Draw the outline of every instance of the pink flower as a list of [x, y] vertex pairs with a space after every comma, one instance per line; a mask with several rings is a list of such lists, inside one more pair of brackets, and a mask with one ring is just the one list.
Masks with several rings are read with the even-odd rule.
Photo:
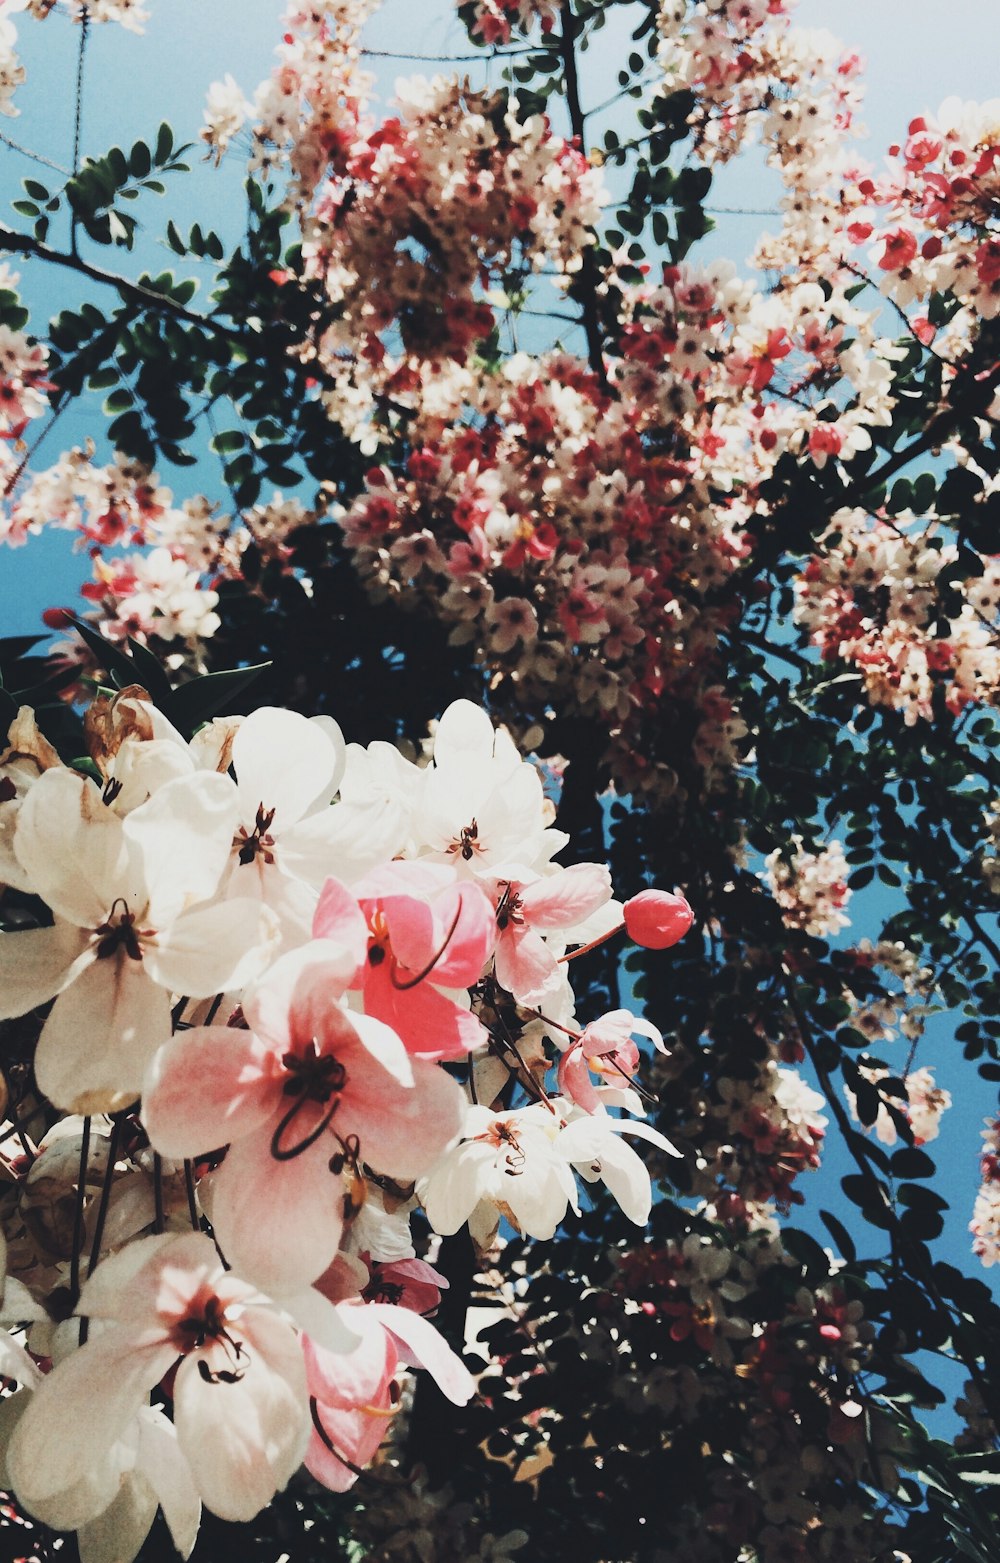
[[458, 1405], [465, 1405], [476, 1389], [472, 1377], [430, 1323], [408, 1308], [379, 1303], [344, 1302], [338, 1305], [346, 1326], [362, 1339], [360, 1346], [346, 1356], [329, 1352], [306, 1337], [303, 1342], [314, 1431], [305, 1458], [306, 1470], [332, 1491], [346, 1491], [382, 1443], [400, 1397], [396, 1376], [401, 1363], [412, 1362], [429, 1369], [445, 1396]]
[[685, 897], [654, 889], [648, 889], [631, 898], [624, 906], [625, 927], [629, 937], [636, 943], [650, 949], [663, 949], [672, 946], [686, 935], [693, 923], [693, 913]]
[[396, 1033], [377, 1018], [346, 1011], [337, 1000], [345, 987], [345, 959], [338, 947], [315, 942], [279, 960], [243, 1002], [249, 1030], [220, 1027], [196, 1028], [178, 1034], [157, 1053], [143, 1099], [143, 1116], [153, 1146], [171, 1158], [192, 1157], [228, 1143], [230, 1148], [212, 1183], [212, 1221], [224, 1252], [248, 1277], [278, 1295], [308, 1284], [324, 1271], [337, 1252], [343, 1228], [343, 1187], [339, 1173], [359, 1160], [405, 1182], [425, 1172], [461, 1126], [464, 1102], [458, 1085], [434, 1065], [411, 1059]]
[[522, 1002], [538, 1002], [558, 970], [557, 959], [541, 936], [541, 932], [570, 928], [583, 921], [610, 899], [611, 886], [608, 868], [595, 864], [578, 864], [531, 882], [498, 880], [497, 885], [495, 973], [500, 984]]
[[639, 1066], [641, 1055], [632, 1038], [633, 1032], [648, 1037], [659, 1051], [665, 1051], [659, 1031], [647, 1021], [623, 1009], [607, 1013], [588, 1025], [561, 1058], [558, 1070], [558, 1089], [589, 1113], [599, 1112], [604, 1105], [590, 1078], [591, 1072], [604, 1076], [609, 1084], [620, 1088], [623, 1077], [626, 1086]]
[[884, 241], [885, 247], [877, 265], [884, 270], [901, 270], [909, 266], [916, 254], [917, 244], [915, 236], [905, 228], [900, 228], [885, 235]]
[[439, 989], [466, 989], [478, 980], [494, 944], [494, 911], [484, 891], [474, 882], [459, 882], [452, 867], [442, 864], [395, 861], [368, 875], [351, 892], [332, 878], [323, 889], [312, 928], [317, 938], [334, 940], [349, 950], [357, 965], [345, 986], [362, 989], [365, 1011], [393, 1027], [410, 1052], [422, 1059], [452, 1058], [482, 1046], [488, 1038], [483, 1026], [470, 1012]]

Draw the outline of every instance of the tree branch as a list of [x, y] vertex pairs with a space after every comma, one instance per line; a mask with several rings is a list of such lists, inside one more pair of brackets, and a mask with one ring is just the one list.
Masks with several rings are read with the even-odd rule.
[[[578, 296], [582, 314], [582, 324], [587, 343], [589, 363], [603, 390], [610, 395], [610, 389], [604, 362], [602, 334], [597, 301], [598, 272], [592, 247], [583, 251], [581, 270], [578, 277]], [[577, 31], [570, 0], [563, 0], [559, 43], [567, 105], [573, 136], [579, 145], [580, 151], [584, 152], [585, 118], [581, 104], [575, 46]]]
[[125, 300], [147, 307], [158, 308], [190, 324], [208, 328], [238, 341], [245, 341], [240, 333], [207, 316], [188, 309], [169, 296], [115, 273], [108, 272], [87, 262], [77, 254], [57, 251], [30, 235], [19, 233], [0, 224], [0, 250], [38, 258], [54, 265], [65, 267], [104, 285], [115, 288]]

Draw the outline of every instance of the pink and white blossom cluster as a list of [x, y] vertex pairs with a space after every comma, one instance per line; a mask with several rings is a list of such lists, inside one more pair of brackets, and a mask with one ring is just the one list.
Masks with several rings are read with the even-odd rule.
[[62, 1122], [41, 1141], [5, 1141], [13, 1189], [0, 1210], [7, 1266], [3, 1321], [25, 1329], [28, 1351], [4, 1334], [0, 1367], [22, 1386], [12, 1403], [6, 1477], [28, 1512], [55, 1528], [77, 1530], [89, 1558], [134, 1557], [160, 1507], [183, 1556], [193, 1547], [202, 1504], [226, 1520], [249, 1521], [302, 1465], [323, 1485], [343, 1491], [375, 1454], [401, 1404], [401, 1381], [415, 1364], [430, 1369], [447, 1397], [464, 1404], [475, 1384], [427, 1319], [447, 1282], [414, 1252], [408, 1218], [418, 1201], [437, 1233], [469, 1229], [486, 1248], [503, 1218], [532, 1237], [549, 1237], [579, 1202], [579, 1183], [603, 1182], [633, 1223], [645, 1224], [651, 1205], [650, 1173], [625, 1136], [680, 1154], [644, 1117], [637, 1035], [663, 1049], [656, 1027], [623, 1009], [579, 1025], [565, 963], [573, 950], [625, 928], [658, 949], [684, 936], [692, 917], [682, 897], [646, 890], [621, 907], [603, 865], [551, 861], [568, 839], [555, 828], [539, 775], [481, 709], [460, 700], [443, 713], [422, 766], [385, 744], [346, 746], [335, 722], [269, 707], [207, 724], [188, 743], [136, 685], [93, 701], [85, 716], [89, 774], [62, 763], [24, 707], [0, 756], [0, 881], [45, 902], [51, 922], [0, 934], [0, 1015], [35, 1027], [34, 1080]]
[[781, 911], [782, 919], [789, 928], [801, 929], [814, 937], [832, 937], [851, 922], [844, 910], [851, 894], [847, 884], [848, 868], [842, 845], [836, 841], [829, 842], [818, 854], [805, 851], [801, 837], [791, 837], [793, 850], [790, 857], [777, 848], [766, 859], [766, 882]]

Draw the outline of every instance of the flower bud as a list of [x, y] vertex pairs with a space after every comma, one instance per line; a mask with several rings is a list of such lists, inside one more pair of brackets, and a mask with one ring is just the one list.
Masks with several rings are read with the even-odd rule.
[[675, 944], [687, 934], [693, 922], [693, 913], [686, 899], [682, 896], [655, 889], [646, 889], [632, 898], [624, 904], [624, 921], [628, 936], [636, 943], [649, 949], [665, 949]]

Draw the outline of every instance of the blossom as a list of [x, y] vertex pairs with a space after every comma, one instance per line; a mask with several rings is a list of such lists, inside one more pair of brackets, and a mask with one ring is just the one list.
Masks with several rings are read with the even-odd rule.
[[496, 885], [496, 935], [495, 967], [497, 980], [520, 1001], [527, 1003], [539, 1002], [557, 974], [557, 957], [542, 935], [547, 932], [566, 933], [606, 904], [611, 895], [610, 874], [602, 864], [577, 864], [543, 876], [528, 873], [522, 878], [500, 879]]
[[123, 821], [107, 807], [97, 786], [75, 771], [58, 766], [38, 777], [21, 806], [14, 838], [15, 854], [32, 888], [53, 909], [54, 926], [0, 935], [0, 1015], [20, 1015], [55, 997], [39, 1041], [35, 1064], [38, 1083], [53, 1104], [71, 1111], [113, 1111], [135, 1100], [154, 1048], [170, 1034], [170, 993], [206, 998], [232, 985], [271, 931], [254, 902], [240, 900], [211, 904], [228, 857], [236, 819], [231, 783], [224, 776], [198, 774], [168, 782]]
[[346, 1302], [339, 1304], [348, 1328], [360, 1337], [361, 1344], [347, 1356], [336, 1356], [305, 1337], [304, 1346], [311, 1400], [313, 1430], [305, 1460], [306, 1467], [317, 1480], [333, 1491], [346, 1491], [380, 1445], [399, 1400], [399, 1387], [396, 1380], [401, 1363], [412, 1362], [429, 1370], [443, 1393], [456, 1405], [465, 1405], [475, 1390], [474, 1380], [432, 1325], [411, 1309], [381, 1302]]
[[[461, 1089], [438, 1066], [410, 1057], [398, 1035], [377, 1018], [349, 1011], [338, 1002], [353, 967], [339, 945], [318, 940], [282, 957], [243, 999], [247, 1027], [197, 1027], [177, 1033], [155, 1056], [143, 1093], [143, 1117], [152, 1143], [165, 1157], [193, 1157], [228, 1143], [228, 1151], [211, 1184], [212, 1223], [226, 1256], [249, 1278], [279, 1295], [308, 1284], [324, 1271], [337, 1253], [344, 1225], [344, 1187], [339, 1174], [361, 1162], [404, 1182], [423, 1174], [461, 1126]], [[192, 1096], [191, 1079], [200, 1080], [199, 1092]]]
[[312, 931], [317, 938], [335, 940], [348, 948], [357, 965], [346, 986], [361, 989], [365, 1011], [392, 1026], [412, 1054], [427, 1059], [451, 1058], [483, 1046], [488, 1037], [480, 1021], [441, 989], [465, 990], [479, 979], [494, 942], [491, 904], [479, 884], [459, 883], [453, 866], [422, 861], [389, 863], [365, 876], [350, 893], [334, 879], [327, 881], [316, 910]]
[[11, 1438], [7, 1458], [9, 1477], [26, 1507], [70, 1504], [101, 1475], [114, 1491], [118, 1479], [113, 1467], [116, 1445], [128, 1434], [150, 1391], [176, 1366], [171, 1391], [178, 1448], [203, 1502], [225, 1520], [248, 1521], [285, 1485], [305, 1455], [309, 1432], [304, 1360], [294, 1329], [252, 1287], [225, 1270], [210, 1239], [200, 1234], [143, 1238], [105, 1261], [85, 1284], [76, 1312], [92, 1321], [95, 1330], [85, 1344], [58, 1363], [31, 1396]]
[[606, 1078], [610, 1084], [617, 1084], [615, 1077], [631, 1079], [640, 1064], [639, 1050], [631, 1039], [634, 1033], [647, 1036], [661, 1053], [665, 1051], [660, 1033], [651, 1023], [627, 1010], [621, 1009], [608, 1013], [587, 1025], [561, 1056], [558, 1071], [559, 1089], [588, 1113], [602, 1111], [602, 1101], [590, 1078], [592, 1072]]

